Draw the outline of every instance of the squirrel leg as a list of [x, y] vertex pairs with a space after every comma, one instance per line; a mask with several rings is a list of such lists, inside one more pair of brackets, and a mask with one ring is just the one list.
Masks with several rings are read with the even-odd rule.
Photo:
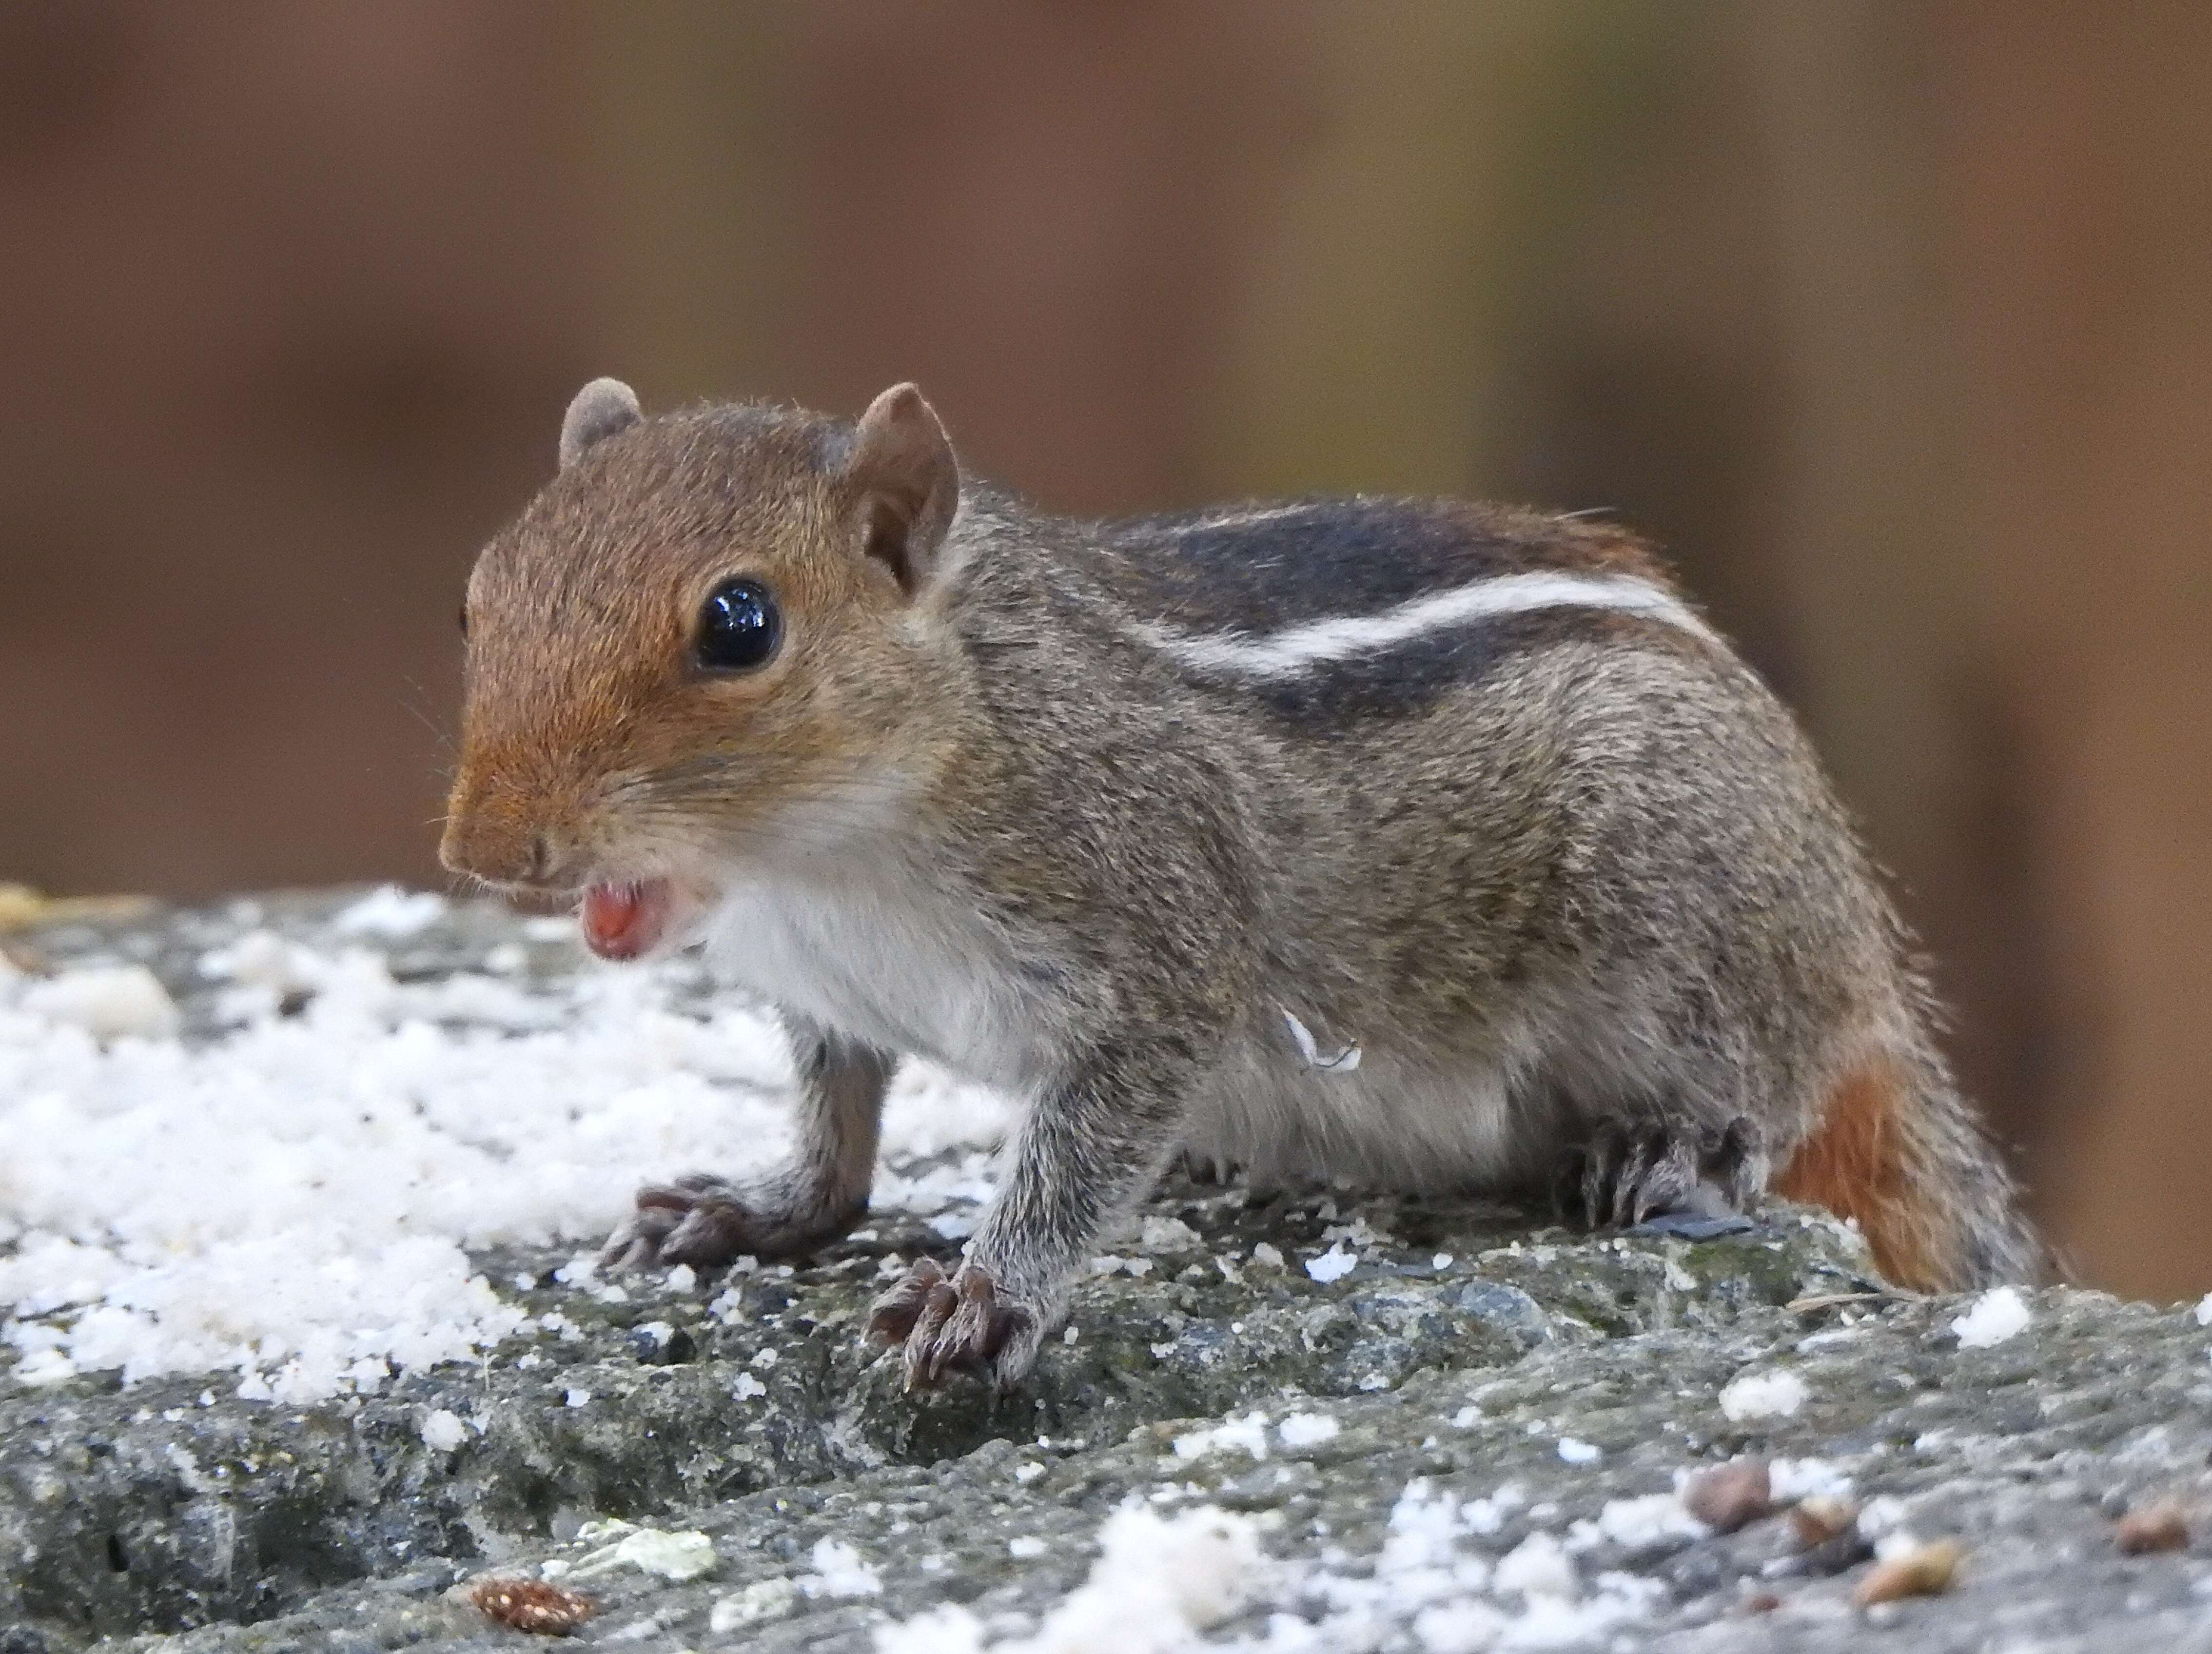
[[948, 1275], [935, 1261], [924, 1259], [874, 1304], [866, 1331], [870, 1338], [902, 1346], [908, 1388], [932, 1387], [950, 1372], [966, 1370], [1008, 1389], [1030, 1368], [1044, 1336], [1064, 1316], [1074, 1274], [1108, 1220], [1144, 1194], [1174, 1146], [1175, 1089], [1157, 1075], [1139, 1081], [1096, 1073], [1048, 1093], [1034, 1106], [1011, 1146], [1004, 1182], [957, 1268]]
[[1217, 1151], [1200, 1151], [1186, 1144], [1180, 1146], [1174, 1158], [1174, 1166], [1194, 1184], [1216, 1186], [1227, 1184], [1242, 1169], [1238, 1163], [1226, 1158]]
[[1666, 1213], [1690, 1213], [1707, 1217], [1744, 1212], [1755, 1201], [1766, 1180], [1768, 1164], [1756, 1130], [1748, 1119], [1739, 1115], [1721, 1127], [1672, 1124], [1646, 1120], [1607, 1120], [1568, 1152], [1563, 1163], [1556, 1195], [1562, 1211], [1581, 1217], [1593, 1227], [1630, 1227]]
[[790, 1021], [800, 1079], [801, 1127], [798, 1156], [788, 1168], [757, 1183], [738, 1183], [709, 1174], [693, 1174], [639, 1189], [635, 1213], [615, 1231], [601, 1254], [603, 1266], [640, 1268], [655, 1264], [719, 1266], [746, 1255], [764, 1260], [804, 1253], [849, 1231], [866, 1212], [873, 1171], [882, 1102], [896, 1059], [888, 1054], [797, 1020]]

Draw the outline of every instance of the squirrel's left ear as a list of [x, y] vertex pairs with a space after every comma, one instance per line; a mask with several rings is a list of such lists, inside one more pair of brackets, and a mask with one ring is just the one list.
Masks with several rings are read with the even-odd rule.
[[567, 470], [592, 445], [641, 421], [640, 404], [632, 389], [618, 380], [604, 377], [591, 380], [575, 394], [566, 410], [560, 435], [558, 453], [559, 468]]
[[884, 564], [909, 597], [920, 591], [928, 579], [959, 503], [959, 477], [957, 459], [939, 418], [915, 385], [905, 382], [877, 396], [859, 423], [842, 471], [857, 502], [859, 548]]

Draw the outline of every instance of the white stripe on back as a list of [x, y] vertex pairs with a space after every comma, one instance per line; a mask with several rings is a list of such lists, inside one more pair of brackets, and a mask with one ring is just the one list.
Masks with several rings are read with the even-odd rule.
[[1293, 502], [1280, 505], [1253, 507], [1227, 507], [1166, 525], [1164, 532], [1170, 538], [1179, 538], [1231, 527], [1243, 527], [1261, 523], [1315, 514], [1312, 502]]
[[1465, 623], [1553, 609], [1591, 608], [1642, 615], [1681, 628], [1720, 648], [1720, 640], [1684, 603], [1660, 587], [1634, 576], [1531, 572], [1492, 577], [1413, 599], [1373, 616], [1332, 617], [1261, 635], [1224, 632], [1192, 635], [1148, 623], [1136, 629], [1144, 641], [1197, 669], [1264, 680], [1293, 676], [1313, 666], [1369, 654]]

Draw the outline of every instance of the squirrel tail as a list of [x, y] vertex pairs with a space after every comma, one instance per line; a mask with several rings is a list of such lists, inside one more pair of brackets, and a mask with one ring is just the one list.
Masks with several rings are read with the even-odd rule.
[[2007, 1282], [2034, 1283], [2051, 1274], [2048, 1255], [2021, 1211], [2019, 1189], [1997, 1149], [1960, 1095], [1944, 1062], [1923, 1042], [1915, 1038], [1904, 1049], [1879, 1049], [1845, 1072], [1829, 1092], [1818, 1128], [1802, 1141], [1770, 1185], [1778, 1195], [1824, 1207], [1857, 1223], [1883, 1275], [1899, 1286], [1922, 1291], [1952, 1291]]

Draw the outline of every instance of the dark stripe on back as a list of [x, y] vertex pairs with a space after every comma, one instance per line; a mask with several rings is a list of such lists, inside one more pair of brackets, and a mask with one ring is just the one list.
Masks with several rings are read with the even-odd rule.
[[[1301, 502], [1291, 514], [1251, 522], [1209, 523], [1219, 512], [1103, 524], [1106, 579], [1136, 612], [1182, 631], [1264, 634], [1334, 617], [1366, 617], [1485, 578], [1537, 570], [1638, 575], [1666, 587], [1664, 573], [1635, 538], [1608, 524], [1559, 518], [1524, 510], [1455, 501], [1358, 498]], [[1284, 509], [1261, 504], [1246, 508], [1255, 514]]]

